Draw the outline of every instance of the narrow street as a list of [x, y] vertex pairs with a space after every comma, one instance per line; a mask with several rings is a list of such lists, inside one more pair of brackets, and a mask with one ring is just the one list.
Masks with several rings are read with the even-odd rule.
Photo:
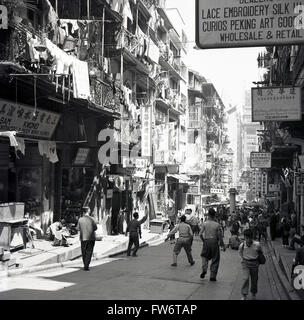
[[[241, 296], [240, 291], [242, 280], [241, 266], [237, 251], [229, 249], [221, 253], [221, 262], [217, 282], [210, 282], [208, 273], [205, 279], [200, 279], [201, 267], [200, 253], [201, 247], [201, 242], [197, 236], [193, 243], [193, 256], [196, 262], [194, 266], [190, 266], [183, 251], [178, 257], [178, 267], [171, 267], [172, 251], [174, 245], [167, 242], [156, 246], [143, 248], [138, 253], [138, 257], [133, 258], [120, 255], [114, 258], [92, 263], [90, 272], [83, 272], [81, 263], [73, 268], [65, 268], [24, 275], [0, 280], [0, 300], [16, 299], [21, 300], [27, 299], [36, 300], [127, 300], [240, 300]], [[258, 300], [288, 300], [277, 278], [267, 251], [264, 246], [265, 253], [268, 258], [266, 264], [260, 268]]]

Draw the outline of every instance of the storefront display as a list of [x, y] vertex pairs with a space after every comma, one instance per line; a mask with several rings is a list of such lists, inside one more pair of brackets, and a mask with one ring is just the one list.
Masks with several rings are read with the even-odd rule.
[[18, 200], [25, 203], [25, 213], [39, 215], [41, 214], [42, 206], [42, 175], [41, 168], [17, 168], [17, 184], [18, 188], [17, 193]]
[[62, 170], [62, 204], [61, 202], [62, 210], [62, 217], [69, 223], [76, 223], [81, 215], [81, 210], [86, 197], [89, 191], [91, 185], [93, 181], [94, 174], [94, 170], [90, 168], [80, 168], [74, 167], [72, 168], [66, 168]]

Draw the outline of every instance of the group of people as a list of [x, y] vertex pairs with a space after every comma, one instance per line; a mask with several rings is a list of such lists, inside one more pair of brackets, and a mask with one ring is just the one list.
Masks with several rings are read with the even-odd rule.
[[201, 254], [202, 260], [202, 272], [200, 277], [204, 278], [207, 272], [209, 260], [211, 260], [210, 271], [211, 269], [210, 281], [216, 281], [216, 278], [219, 266], [220, 254], [220, 247], [225, 251], [225, 246], [223, 240], [223, 234], [221, 226], [218, 222], [215, 221], [216, 217], [216, 213], [214, 209], [210, 207], [208, 214], [208, 219], [204, 222], [199, 223], [198, 219], [194, 219], [191, 215], [191, 209], [187, 209], [185, 215], [180, 216], [180, 222], [168, 233], [166, 240], [170, 239], [174, 234], [179, 233], [179, 236], [175, 243], [173, 251], [173, 262], [171, 266], [177, 267], [177, 257], [183, 247], [185, 251], [190, 265], [194, 265], [195, 263], [192, 254], [192, 246], [194, 233], [198, 233], [203, 242], [203, 246]]
[[[204, 279], [207, 273], [209, 261], [211, 260], [210, 271], [210, 281], [216, 281], [220, 259], [220, 250], [226, 250], [223, 238], [224, 235], [225, 225], [214, 209], [210, 208], [208, 212], [208, 217], [206, 221], [201, 220], [198, 224], [197, 220], [195, 224], [191, 218], [191, 212], [186, 210], [186, 214], [181, 216], [180, 220], [168, 234], [165, 240], [172, 239], [173, 234], [179, 233], [179, 236], [175, 243], [173, 251], [173, 262], [170, 266], [177, 267], [177, 257], [183, 247], [186, 253], [188, 261], [192, 267], [195, 263], [192, 254], [192, 243], [195, 230], [199, 229], [199, 236], [203, 243], [201, 254], [202, 264], [202, 271], [199, 278]], [[265, 257], [261, 246], [259, 242], [255, 241], [255, 237], [250, 227], [244, 229], [242, 224], [238, 224], [238, 229], [231, 228], [231, 233], [237, 236], [241, 228], [244, 236], [244, 241], [239, 243], [237, 247], [242, 261], [243, 279], [242, 290], [242, 299], [246, 301], [249, 290], [249, 283], [251, 280], [251, 287], [252, 299], [256, 299], [258, 278], [259, 265], [265, 262]]]

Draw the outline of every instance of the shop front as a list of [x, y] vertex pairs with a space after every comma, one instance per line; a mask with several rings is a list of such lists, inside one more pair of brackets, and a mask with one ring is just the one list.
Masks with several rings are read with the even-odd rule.
[[1, 184], [0, 201], [2, 204], [17, 203], [24, 203], [24, 214], [31, 216], [35, 215], [38, 223], [40, 221], [43, 229], [46, 229], [48, 223], [52, 220], [54, 205], [54, 164], [58, 161], [57, 152], [57, 146], [55, 142], [50, 140], [57, 125], [60, 118], [60, 114], [33, 107], [19, 103], [1, 99], [0, 104], [2, 115], [2, 121], [0, 125], [0, 172]]

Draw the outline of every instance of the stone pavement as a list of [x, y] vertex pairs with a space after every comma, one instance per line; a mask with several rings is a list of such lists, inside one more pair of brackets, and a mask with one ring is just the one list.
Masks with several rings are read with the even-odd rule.
[[278, 238], [273, 241], [269, 239], [268, 244], [270, 249], [273, 253], [273, 257], [274, 263], [281, 269], [277, 271], [283, 284], [285, 288], [288, 292], [292, 299], [297, 299], [297, 297], [304, 299], [303, 293], [296, 291], [293, 287], [291, 276], [293, 261], [296, 251], [294, 250], [290, 250], [282, 246], [282, 242], [281, 238]]
[[[12, 252], [11, 261], [14, 261], [16, 268], [11, 267], [6, 271], [1, 273], [4, 275], [10, 276], [32, 272], [71, 265], [78, 262], [73, 260], [81, 257], [81, 247], [79, 239], [79, 234], [70, 238], [69, 239], [70, 247], [56, 247], [52, 246], [51, 242], [43, 239], [34, 240], [34, 244], [35, 248], [31, 248], [31, 246], [28, 242], [26, 249]], [[124, 252], [127, 249], [129, 236], [121, 235], [112, 236], [104, 235], [101, 241], [96, 241], [92, 260], [98, 260]], [[161, 234], [151, 233], [150, 230], [144, 229], [142, 231], [142, 237], [140, 240], [140, 247], [147, 245], [156, 241], [163, 241], [165, 237], [165, 234]]]

